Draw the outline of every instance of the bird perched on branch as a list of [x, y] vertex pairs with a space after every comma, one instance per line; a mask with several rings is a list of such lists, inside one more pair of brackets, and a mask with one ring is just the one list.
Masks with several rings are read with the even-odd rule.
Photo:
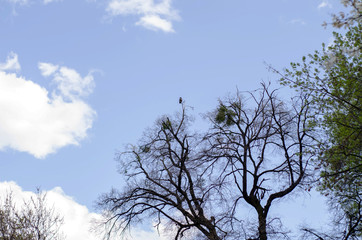
[[181, 96], [179, 99], [179, 104], [182, 104], [183, 100]]

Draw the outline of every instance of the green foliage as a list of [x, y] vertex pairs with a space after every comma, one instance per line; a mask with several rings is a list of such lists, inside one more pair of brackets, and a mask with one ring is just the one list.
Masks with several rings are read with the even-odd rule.
[[[359, 196], [362, 194], [362, 83], [362, 24], [351, 27], [345, 35], [334, 33], [334, 43], [327, 47], [323, 45], [322, 51], [303, 57], [301, 63], [291, 63], [291, 68], [286, 70], [280, 81], [283, 85], [287, 85], [297, 90], [310, 93], [312, 97], [316, 115], [321, 121], [314, 127], [322, 129], [325, 134], [321, 140], [318, 166], [322, 167], [320, 190], [326, 195], [333, 196], [339, 203], [343, 210], [351, 216], [361, 216], [361, 200]], [[361, 235], [361, 220], [357, 229]]]
[[217, 109], [217, 113], [215, 119], [216, 122], [220, 124], [223, 123], [227, 126], [230, 126], [234, 124], [235, 123], [233, 118], [237, 115], [236, 114], [232, 109], [228, 109], [225, 105], [222, 104], [221, 103]]
[[165, 130], [170, 130], [172, 126], [171, 121], [167, 118], [166, 120], [162, 122], [162, 129]]
[[148, 145], [144, 145], [140, 147], [142, 153], [148, 153], [150, 151], [150, 147]]

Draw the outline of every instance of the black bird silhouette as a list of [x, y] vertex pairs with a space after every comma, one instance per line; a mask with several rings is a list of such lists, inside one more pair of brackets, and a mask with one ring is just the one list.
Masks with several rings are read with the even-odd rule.
[[182, 103], [183, 100], [181, 96], [179, 99], [179, 104], [183, 104]]

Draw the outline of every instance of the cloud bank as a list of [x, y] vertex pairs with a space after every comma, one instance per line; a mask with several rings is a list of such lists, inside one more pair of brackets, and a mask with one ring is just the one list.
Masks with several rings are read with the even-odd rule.
[[82, 78], [75, 70], [65, 67], [61, 67], [47, 63], [39, 63], [39, 68], [43, 76], [52, 78], [52, 82], [56, 84], [55, 90], [50, 93], [43, 87], [34, 82], [16, 74], [8, 71], [13, 70], [20, 70], [20, 65], [17, 60], [17, 54], [10, 54], [5, 63], [0, 64], [0, 151], [9, 148], [22, 152], [26, 152], [38, 158], [43, 158], [63, 147], [69, 145], [79, 145], [79, 142], [87, 136], [87, 130], [91, 128], [96, 112], [82, 99], [93, 91], [94, 83], [91, 73]]
[[112, 16], [116, 16], [121, 15], [125, 16], [128, 15], [135, 15], [140, 17], [139, 21], [135, 24], [157, 32], [159, 30], [166, 32], [174, 32], [172, 22], [180, 19], [180, 18], [176, 10], [171, 7], [172, 0], [163, 0], [159, 1], [153, 0], [111, 0], [108, 4], [107, 8], [107, 12]]
[[[95, 232], [89, 230], [94, 229], [94, 222], [101, 219], [101, 215], [90, 211], [87, 207], [78, 203], [71, 197], [66, 195], [60, 187], [57, 187], [46, 192], [47, 195], [46, 202], [49, 208], [54, 208], [57, 213], [64, 218], [64, 224], [60, 230], [65, 236], [67, 240], [96, 240], [103, 239]], [[0, 202], [2, 202], [1, 196], [5, 196], [10, 192], [12, 192], [14, 202], [19, 208], [23, 202], [35, 197], [35, 193], [29, 191], [25, 191], [14, 182], [0, 182]], [[131, 235], [133, 240], [142, 240], [146, 239], [161, 240], [166, 240], [166, 238], [159, 237], [155, 231], [145, 231], [141, 229], [136, 229]]]

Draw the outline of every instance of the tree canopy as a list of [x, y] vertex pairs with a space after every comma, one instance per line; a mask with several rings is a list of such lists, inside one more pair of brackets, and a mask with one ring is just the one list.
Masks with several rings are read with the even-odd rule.
[[[350, 14], [333, 15], [332, 26], [347, 29], [346, 34], [334, 33], [333, 43], [309, 55], [283, 71], [273, 70], [281, 76], [280, 83], [296, 90], [291, 101], [279, 98], [277, 90], [272, 90], [266, 85], [253, 92], [238, 92], [227, 99], [221, 99], [215, 110], [205, 116], [210, 126], [206, 132], [192, 132], [192, 122], [184, 100], [180, 98], [182, 110], [176, 117], [164, 116], [157, 121], [154, 127], [146, 132], [139, 144], [133, 145], [119, 155], [121, 173], [127, 177], [127, 187], [121, 190], [115, 189], [100, 198], [99, 205], [107, 214], [108, 237], [113, 230], [125, 230], [148, 216], [155, 221], [157, 227], [167, 226], [174, 239], [246, 239], [251, 240], [288, 239], [288, 235], [269, 213], [274, 203], [302, 187], [317, 182], [319, 190], [328, 197], [335, 216], [333, 232], [319, 232], [309, 227], [303, 227], [305, 239], [338, 240], [359, 239], [362, 235], [362, 156], [362, 22], [362, 2], [358, 0], [341, 0], [342, 4], [351, 8]], [[249, 218], [242, 214], [245, 208], [252, 208], [254, 215]]]
[[[300, 63], [292, 63], [290, 68], [283, 73], [277, 72], [282, 75], [281, 83], [296, 89], [301, 92], [307, 92], [311, 94], [314, 111], [316, 115], [315, 125], [324, 136], [319, 141], [319, 152], [317, 164], [317, 169], [320, 169], [320, 189], [326, 196], [330, 196], [331, 203], [334, 208], [341, 209], [345, 216], [337, 218], [336, 224], [345, 228], [339, 231], [340, 235], [337, 239], [355, 238], [362, 235], [362, 201], [361, 197], [362, 193], [362, 97], [362, 37], [361, 12], [358, 16], [349, 22], [347, 34], [334, 33], [334, 42], [328, 46], [323, 45], [322, 51], [304, 57]], [[358, 23], [351, 26], [354, 22]]]
[[[235, 96], [220, 101], [219, 106], [207, 117], [211, 126], [207, 132], [191, 133], [189, 116], [184, 105], [178, 117], [165, 116], [158, 120], [154, 128], [146, 132], [140, 144], [131, 146], [124, 152], [120, 153], [121, 173], [127, 176], [127, 187], [122, 190], [115, 189], [101, 197], [99, 204], [108, 214], [106, 223], [110, 226], [109, 233], [116, 228], [122, 230], [150, 215], [156, 222], [156, 226], [167, 224], [172, 229], [174, 239], [180, 239], [188, 236], [192, 239], [239, 239], [243, 237], [250, 239], [282, 239], [285, 235], [269, 215], [269, 211], [275, 201], [291, 193], [298, 187], [303, 185], [303, 181], [309, 175], [309, 162], [313, 154], [313, 139], [310, 134], [312, 130], [307, 124], [311, 119], [308, 95], [302, 94], [296, 97], [288, 104], [279, 98], [276, 91], [263, 84], [260, 90], [244, 94], [237, 92]], [[254, 210], [255, 217], [248, 223], [243, 223], [245, 217], [240, 215], [240, 210], [246, 206]]]

